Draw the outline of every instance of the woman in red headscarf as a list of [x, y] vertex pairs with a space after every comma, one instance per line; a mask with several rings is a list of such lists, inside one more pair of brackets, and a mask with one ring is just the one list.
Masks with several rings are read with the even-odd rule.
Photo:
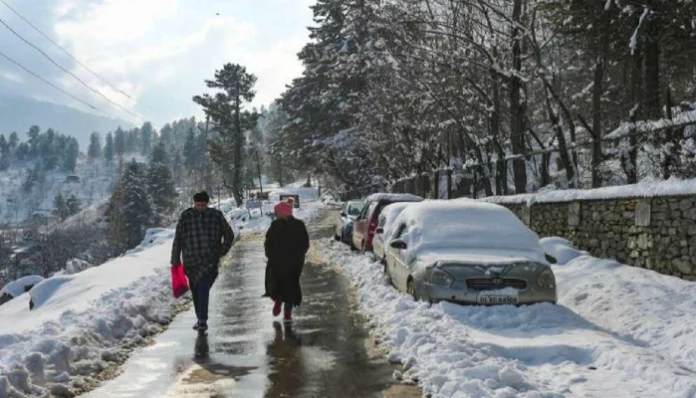
[[273, 313], [274, 317], [280, 314], [282, 305], [284, 304], [284, 321], [291, 322], [293, 307], [301, 305], [302, 293], [299, 281], [307, 252], [309, 248], [309, 238], [304, 222], [293, 217], [293, 206], [287, 202], [279, 202], [274, 209], [276, 217], [266, 234], [265, 247], [265, 252], [268, 259], [266, 271], [266, 279], [265, 284], [266, 292], [265, 296], [269, 296], [274, 302]]

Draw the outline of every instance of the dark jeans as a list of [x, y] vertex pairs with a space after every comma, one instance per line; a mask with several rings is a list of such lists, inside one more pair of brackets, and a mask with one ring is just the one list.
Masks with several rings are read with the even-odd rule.
[[198, 320], [202, 322], [207, 322], [208, 318], [208, 312], [210, 291], [217, 277], [217, 272], [210, 272], [199, 279], [196, 284], [191, 287], [191, 289], [194, 305], [196, 315]]

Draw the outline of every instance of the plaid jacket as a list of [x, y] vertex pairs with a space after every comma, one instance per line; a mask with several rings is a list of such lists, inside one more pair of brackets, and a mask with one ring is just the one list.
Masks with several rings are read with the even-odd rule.
[[183, 263], [186, 274], [193, 285], [202, 276], [211, 271], [217, 272], [219, 261], [230, 249], [234, 240], [234, 234], [223, 213], [216, 209], [209, 208], [203, 214], [192, 208], [183, 211], [177, 224], [175, 237], [172, 248], [171, 263], [175, 264], [180, 261], [183, 253]]

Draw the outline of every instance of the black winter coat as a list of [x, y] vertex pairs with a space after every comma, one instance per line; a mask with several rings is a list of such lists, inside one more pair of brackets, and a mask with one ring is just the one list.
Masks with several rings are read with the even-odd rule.
[[172, 247], [171, 264], [177, 264], [183, 258], [184, 269], [191, 285], [195, 285], [200, 278], [212, 272], [217, 273], [220, 258], [227, 254], [234, 242], [234, 234], [229, 224], [221, 211], [211, 208], [202, 213], [190, 207], [182, 213], [177, 224], [175, 237]]
[[265, 245], [265, 253], [268, 259], [266, 270], [265, 295], [271, 297], [274, 301], [278, 300], [298, 306], [302, 303], [302, 293], [299, 281], [305, 260], [305, 256], [309, 248], [309, 237], [304, 223], [292, 216], [284, 220], [280, 219], [274, 220], [266, 234]]

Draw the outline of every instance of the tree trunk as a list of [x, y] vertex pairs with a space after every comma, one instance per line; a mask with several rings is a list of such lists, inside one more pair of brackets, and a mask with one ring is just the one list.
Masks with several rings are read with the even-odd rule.
[[659, 119], [662, 117], [660, 96], [660, 83], [659, 79], [660, 69], [659, 59], [660, 55], [659, 40], [659, 35], [656, 16], [650, 15], [647, 22], [648, 25], [646, 30], [643, 54], [644, 64], [644, 116], [648, 119]]
[[236, 98], [234, 104], [235, 129], [234, 152], [234, 169], [232, 186], [234, 198], [237, 206], [241, 206], [243, 202], [242, 163], [242, 150], [244, 137], [241, 122], [241, 96], [239, 82], [237, 82]]
[[600, 41], [594, 73], [594, 82], [592, 96], [592, 115], [593, 119], [592, 130], [592, 188], [598, 188], [602, 186], [602, 180], [600, 170], [603, 154], [601, 139], [603, 135], [602, 132], [602, 115], [601, 98], [603, 91], [604, 74], [606, 67], [606, 62], [609, 46], [609, 32], [611, 25], [610, 13], [613, 7], [614, 2], [609, 2], [603, 13], [599, 33]]
[[[633, 55], [633, 61], [631, 79], [631, 96], [634, 107], [631, 111], [630, 119], [631, 123], [635, 124], [641, 114], [642, 102], [642, 50], [636, 49]], [[637, 183], [637, 138], [635, 134], [631, 134], [629, 138], [629, 149], [627, 163], [624, 168], [627, 178], [628, 185]]]
[[514, 0], [512, 20], [513, 24], [511, 32], [513, 41], [512, 46], [512, 58], [513, 74], [510, 78], [510, 89], [511, 127], [510, 131], [513, 154], [517, 156], [513, 162], [513, 168], [515, 188], [517, 194], [526, 192], [527, 179], [526, 172], [526, 161], [524, 156], [526, 152], [524, 135], [525, 127], [526, 100], [522, 98], [522, 83], [520, 77], [522, 67], [521, 34], [520, 28], [523, 0]]
[[497, 195], [508, 195], [507, 176], [507, 166], [505, 160], [505, 153], [501, 144], [501, 105], [499, 81], [499, 74], [495, 71], [491, 69], [490, 74], [492, 82], [492, 109], [490, 117], [490, 125], [491, 135], [494, 139], [494, 144], [496, 147], [498, 160], [496, 163], [496, 191]]

